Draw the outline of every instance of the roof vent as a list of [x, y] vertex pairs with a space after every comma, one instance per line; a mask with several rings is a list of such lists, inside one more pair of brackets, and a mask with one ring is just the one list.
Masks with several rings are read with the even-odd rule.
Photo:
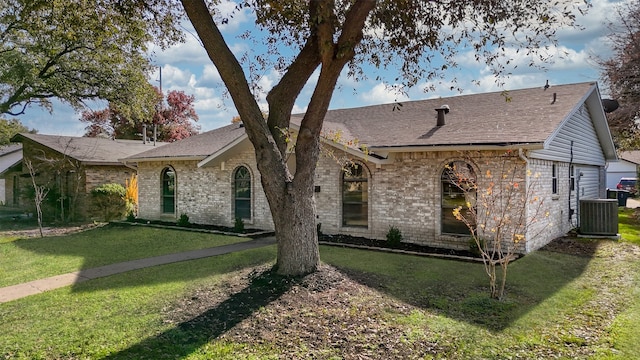
[[441, 126], [445, 125], [445, 114], [449, 113], [450, 109], [448, 105], [443, 105], [439, 108], [436, 108], [437, 114], [437, 126]]

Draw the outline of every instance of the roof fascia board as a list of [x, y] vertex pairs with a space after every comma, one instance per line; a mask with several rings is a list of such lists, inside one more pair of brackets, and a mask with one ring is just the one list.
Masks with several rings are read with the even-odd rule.
[[0, 178], [5, 176], [5, 174], [10, 172], [15, 170], [12, 170], [24, 160], [21, 158], [6, 168], [4, 171], [0, 172]]
[[246, 132], [240, 136], [229, 143], [214, 153], [201, 160], [197, 165], [198, 168], [202, 167], [219, 157], [223, 155], [239, 144], [243, 141], [248, 138]]
[[204, 156], [178, 156], [174, 157], [149, 157], [131, 158], [127, 158], [117, 159], [121, 163], [128, 163], [141, 162], [145, 161], [146, 162], [165, 161], [169, 160], [174, 161], [198, 161], [203, 160]]
[[439, 145], [427, 146], [423, 145], [409, 146], [370, 147], [371, 150], [378, 154], [405, 152], [423, 152], [456, 151], [462, 151], [481, 150], [485, 151], [494, 150], [518, 150], [516, 149], [531, 150], [542, 149], [543, 147], [542, 143], [524, 143], [522, 144], [517, 144], [499, 145], [493, 144], [487, 145], [477, 144], [455, 145]]
[[[370, 162], [378, 165], [391, 164], [395, 160], [387, 158], [387, 156], [383, 159], [376, 158], [358, 149], [353, 148], [328, 139], [320, 135], [320, 143], [328, 145], [334, 148], [345, 152], [361, 160], [366, 162]], [[289, 129], [299, 133], [300, 126], [292, 122], [290, 122]], [[371, 148], [368, 149], [371, 150]]]
[[617, 152], [611, 134], [607, 119], [604, 110], [597, 82], [594, 86], [594, 90], [591, 95], [587, 98], [586, 102], [590, 112], [594, 118], [594, 128], [602, 146], [606, 161], [614, 161], [618, 160]]

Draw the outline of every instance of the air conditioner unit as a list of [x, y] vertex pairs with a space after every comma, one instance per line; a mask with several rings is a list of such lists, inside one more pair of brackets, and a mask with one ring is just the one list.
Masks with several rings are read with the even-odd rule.
[[588, 200], [580, 200], [580, 217], [579, 232], [584, 235], [611, 236], [616, 236], [618, 233], [618, 199], [590, 199]]

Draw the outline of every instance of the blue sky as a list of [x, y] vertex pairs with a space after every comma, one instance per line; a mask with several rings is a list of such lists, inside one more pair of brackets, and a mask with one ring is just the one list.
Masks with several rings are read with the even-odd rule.
[[[613, 8], [621, 1], [607, 0], [591, 0], [592, 6], [586, 16], [578, 16], [578, 22], [585, 30], [562, 29], [556, 34], [560, 44], [547, 50], [553, 60], [545, 65], [546, 70], [526, 66], [531, 59], [522, 52], [512, 54], [514, 60], [511, 64], [519, 64], [504, 81], [504, 90], [543, 86], [547, 79], [551, 85], [599, 80], [599, 71], [593, 57], [608, 57], [610, 53], [605, 36], [609, 33], [606, 23], [614, 13]], [[196, 97], [195, 108], [200, 118], [199, 123], [202, 131], [208, 131], [228, 124], [237, 113], [231, 100], [225, 96], [225, 91], [217, 72], [197, 39], [188, 33], [193, 31], [185, 23], [186, 42], [163, 51], [157, 48], [152, 48], [155, 64], [162, 68], [162, 88], [165, 93], [170, 90], [179, 90]], [[373, 77], [363, 81], [355, 81], [344, 75], [339, 81], [339, 87], [334, 94], [330, 109], [344, 108], [402, 101], [460, 95], [459, 91], [451, 91], [448, 79], [457, 78], [457, 84], [465, 94], [495, 91], [501, 91], [489, 69], [483, 64], [476, 61], [471, 51], [462, 48], [456, 59], [460, 67], [444, 73], [444, 81], [429, 83], [424, 82], [407, 91], [407, 95], [394, 93]], [[28, 127], [37, 129], [41, 134], [83, 136], [85, 124], [79, 121], [79, 114], [64, 104], [55, 101], [52, 115], [37, 107], [31, 107], [18, 119]], [[236, 35], [253, 27], [249, 12], [236, 13], [231, 22], [222, 29], [230, 47], [237, 55], [255, 46], [237, 39]], [[296, 102], [294, 112], [304, 112], [313, 84], [313, 77]], [[278, 81], [278, 74], [274, 71], [266, 70], [258, 82], [267, 89]], [[223, 11], [231, 11], [235, 6], [232, 1], [222, 0]], [[152, 83], [159, 85], [159, 70], [149, 78]], [[259, 102], [267, 109], [263, 94], [258, 94]], [[435, 91], [424, 92], [424, 87], [435, 86]], [[95, 110], [104, 108], [104, 104], [92, 104]], [[380, 70], [368, 69], [373, 72]]]

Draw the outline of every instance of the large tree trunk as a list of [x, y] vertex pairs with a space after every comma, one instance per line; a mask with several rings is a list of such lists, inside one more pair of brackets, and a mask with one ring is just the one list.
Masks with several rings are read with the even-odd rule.
[[307, 189], [289, 189], [285, 200], [280, 207], [272, 210], [273, 218], [278, 242], [277, 263], [277, 272], [284, 275], [299, 275], [313, 272], [317, 269], [319, 262], [319, 253], [315, 220], [315, 205], [313, 194], [309, 194]]

